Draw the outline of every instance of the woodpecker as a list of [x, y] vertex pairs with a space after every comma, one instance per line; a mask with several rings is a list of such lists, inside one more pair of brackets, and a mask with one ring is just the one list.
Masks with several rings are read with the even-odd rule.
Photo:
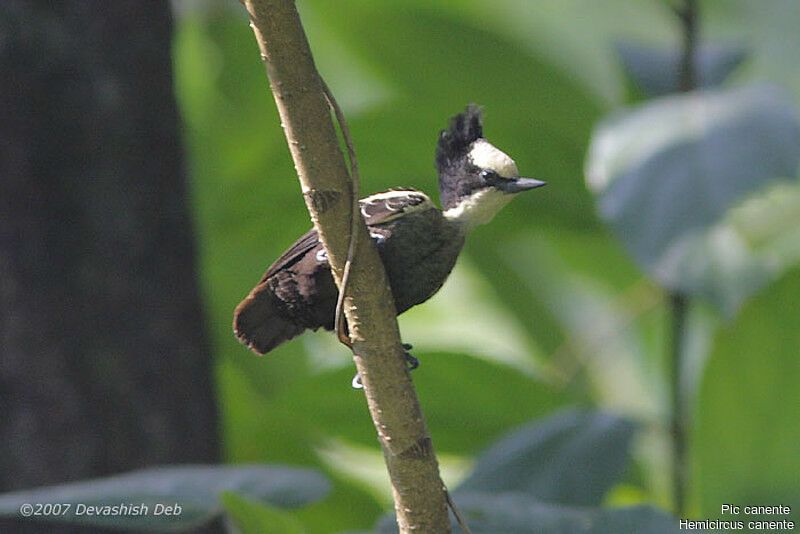
[[[429, 299], [439, 290], [452, 270], [470, 229], [487, 222], [518, 193], [543, 186], [546, 182], [520, 176], [515, 162], [483, 137], [480, 108], [471, 104], [463, 112], [452, 117], [448, 129], [440, 132], [435, 157], [442, 209], [437, 208], [424, 192], [407, 188], [396, 188], [360, 199], [360, 209], [385, 268], [398, 314]], [[257, 354], [265, 354], [309, 329], [333, 330], [335, 309], [338, 295], [325, 251], [316, 231], [312, 229], [299, 239], [270, 266], [259, 282], [235, 310], [233, 328], [237, 338]]]

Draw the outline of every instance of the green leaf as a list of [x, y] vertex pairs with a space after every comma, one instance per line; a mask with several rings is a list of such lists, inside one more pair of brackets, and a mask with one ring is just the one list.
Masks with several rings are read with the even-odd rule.
[[779, 183], [749, 197], [746, 201], [730, 210], [721, 221], [701, 231], [692, 232], [678, 240], [672, 247], [672, 252], [660, 266], [661, 277], [670, 281], [668, 285], [678, 285], [693, 294], [701, 295], [714, 302], [728, 315], [732, 315], [745, 299], [782, 274], [785, 270], [800, 261], [800, 183]]
[[[701, 506], [701, 514], [708, 517], [719, 516], [721, 504], [789, 504], [794, 508], [800, 501], [800, 468], [798, 410], [800, 398], [800, 310], [797, 303], [800, 292], [800, 270], [793, 270], [743, 308], [735, 321], [725, 327], [718, 333], [699, 394], [697, 418], [694, 431], [695, 480]], [[786, 518], [771, 516], [772, 521]]]
[[221, 496], [225, 511], [237, 526], [242, 534], [303, 534], [307, 532], [300, 521], [292, 515], [275, 507], [252, 501], [231, 492], [225, 492]]
[[586, 165], [587, 182], [597, 195], [600, 213], [611, 225], [633, 255], [661, 284], [674, 291], [691, 292], [698, 288], [670, 268], [682, 252], [680, 241], [692, 232], [702, 231], [720, 220], [733, 204], [778, 179], [795, 177], [800, 159], [800, 126], [792, 104], [783, 93], [768, 86], [754, 86], [736, 90], [700, 92], [663, 98], [632, 110], [624, 110], [605, 120], [595, 130]]
[[55, 521], [102, 527], [110, 527], [156, 531], [181, 530], [207, 522], [222, 511], [219, 496], [222, 492], [233, 491], [253, 499], [265, 500], [277, 506], [294, 507], [323, 498], [329, 489], [329, 484], [323, 476], [311, 470], [259, 465], [230, 467], [224, 466], [187, 465], [148, 469], [104, 478], [9, 493], [0, 495], [0, 517], [20, 518], [20, 508], [23, 504], [50, 503], [70, 504], [69, 509], [64, 515], [33, 516], [31, 520]]
[[618, 479], [628, 459], [628, 451], [634, 428], [629, 421], [610, 415], [568, 411], [528, 425], [501, 439], [478, 457], [474, 471], [458, 488], [459, 493], [475, 491], [486, 492], [523, 492], [540, 501], [577, 505], [599, 504], [607, 491]]
[[[679, 71], [682, 51], [678, 48], [658, 48], [627, 42], [617, 42], [615, 47], [629, 75], [642, 91], [652, 97], [678, 92]], [[696, 53], [698, 87], [708, 88], [720, 85], [742, 62], [747, 56], [747, 50], [741, 45], [701, 45]]]
[[[481, 493], [475, 492], [456, 496], [456, 505], [473, 533], [495, 534], [499, 533], [532, 534], [637, 534], [671, 534], [680, 532], [678, 520], [650, 506], [640, 506], [621, 508], [583, 508], [549, 504], [534, 501], [529, 495], [513, 493]], [[397, 532], [393, 515], [383, 518], [374, 532], [379, 533]], [[453, 531], [457, 532], [458, 528], [453, 520]]]

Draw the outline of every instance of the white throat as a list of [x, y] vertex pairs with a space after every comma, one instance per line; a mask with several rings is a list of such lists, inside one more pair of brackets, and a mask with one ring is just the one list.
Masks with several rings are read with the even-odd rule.
[[471, 195], [461, 200], [459, 204], [444, 211], [443, 214], [447, 220], [460, 226], [466, 231], [470, 230], [479, 225], [488, 223], [515, 195], [510, 195], [493, 188], [487, 188], [476, 191]]

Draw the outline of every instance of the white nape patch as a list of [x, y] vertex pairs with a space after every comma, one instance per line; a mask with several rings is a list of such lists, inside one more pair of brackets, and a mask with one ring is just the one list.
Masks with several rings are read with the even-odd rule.
[[501, 177], [508, 178], [516, 178], [520, 176], [515, 162], [506, 154], [482, 138], [474, 142], [469, 153], [469, 160], [476, 166], [482, 169], [491, 169], [498, 173]]
[[510, 195], [493, 188], [485, 188], [476, 191], [469, 196], [461, 200], [458, 205], [443, 212], [444, 217], [448, 220], [458, 224], [469, 230], [479, 225], [487, 223], [515, 196]]

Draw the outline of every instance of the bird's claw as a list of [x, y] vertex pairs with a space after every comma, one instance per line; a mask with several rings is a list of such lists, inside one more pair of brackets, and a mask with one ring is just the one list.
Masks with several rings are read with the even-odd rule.
[[404, 355], [407, 363], [409, 371], [411, 371], [419, 367], [420, 363], [418, 359], [408, 352], [413, 349], [412, 344], [406, 343], [402, 343], [402, 347], [404, 351]]
[[[413, 347], [410, 343], [402, 343], [403, 353], [408, 366], [408, 370], [411, 371], [419, 367], [420, 363], [418, 359], [409, 352]], [[353, 378], [351, 382], [352, 388], [357, 389], [363, 389], [363, 384], [361, 381], [360, 375], [356, 373]]]
[[356, 373], [353, 378], [351, 382], [351, 385], [353, 389], [363, 389], [363, 385], [361, 381], [360, 374]]

